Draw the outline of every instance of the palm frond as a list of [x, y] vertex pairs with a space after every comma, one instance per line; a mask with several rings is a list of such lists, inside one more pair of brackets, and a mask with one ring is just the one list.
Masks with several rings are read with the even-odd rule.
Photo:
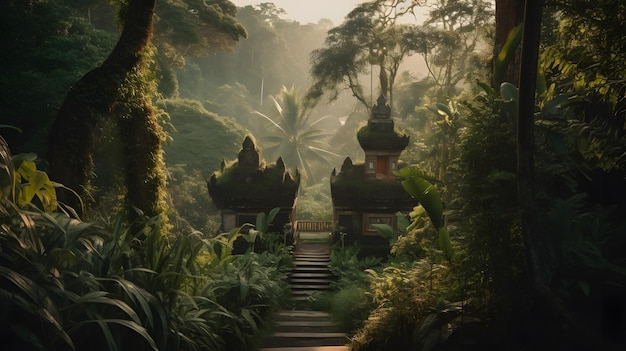
[[[327, 149], [318, 148], [313, 146], [309, 146], [309, 148], [317, 153], [325, 154], [328, 155], [339, 158], [342, 157], [342, 156], [331, 151], [325, 150]], [[323, 159], [327, 161], [325, 158]]]
[[253, 111], [253, 113], [262, 117], [267, 121], [271, 123], [273, 126], [286, 135], [288, 135], [287, 131], [279, 124], [273, 120], [273, 119], [262, 113], [258, 111]]

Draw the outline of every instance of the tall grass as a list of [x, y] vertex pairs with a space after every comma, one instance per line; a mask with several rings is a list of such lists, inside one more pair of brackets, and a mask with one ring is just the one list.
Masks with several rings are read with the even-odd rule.
[[[32, 203], [18, 203], [13, 200], [16, 187], [2, 187], [0, 199], [0, 350], [224, 350], [247, 349], [253, 344], [258, 329], [269, 312], [280, 305], [281, 298], [287, 294], [286, 275], [290, 260], [280, 249], [275, 253], [232, 255], [232, 242], [243, 234], [236, 230], [210, 239], [198, 232], [163, 235], [164, 218], [139, 216], [133, 223], [126, 223], [121, 216], [106, 216], [89, 223], [71, 217], [64, 213], [47, 212]], [[8, 155], [8, 149], [4, 148], [0, 168], [0, 184], [12, 183], [14, 168]]]

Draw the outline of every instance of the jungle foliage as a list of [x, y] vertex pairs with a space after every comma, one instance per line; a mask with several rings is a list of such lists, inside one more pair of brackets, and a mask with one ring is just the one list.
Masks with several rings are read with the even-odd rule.
[[[257, 340], [258, 331], [271, 311], [279, 307], [288, 293], [286, 275], [292, 263], [282, 240], [271, 242], [271, 235], [252, 237], [244, 234], [237, 228], [209, 239], [197, 231], [162, 236], [165, 221], [159, 216], [150, 218], [139, 213], [135, 223], [126, 223], [121, 215], [103, 216], [92, 222], [84, 222], [60, 212], [46, 211], [54, 201], [54, 189], [47, 181], [38, 186], [41, 201], [26, 202], [24, 194], [39, 183], [33, 179], [44, 173], [27, 166], [22, 155], [11, 156], [6, 143], [2, 139], [0, 180], [3, 185], [0, 201], [0, 243], [2, 250], [0, 254], [0, 343], [4, 349], [38, 350], [47, 349], [79, 350], [87, 348], [98, 350], [121, 350], [131, 348], [146, 350], [226, 350], [251, 348]], [[236, 256], [232, 255], [232, 243], [240, 237], [252, 242], [263, 240], [268, 250], [261, 254], [251, 252]]]
[[[399, 215], [400, 233], [379, 228], [392, 241], [389, 258], [359, 258], [358, 247], [346, 247], [341, 240], [332, 251], [333, 270], [340, 276], [331, 295], [316, 297], [319, 305], [329, 309], [352, 335], [354, 350], [409, 349], [434, 350], [486, 345], [512, 350], [620, 348], [626, 344], [625, 259], [626, 120], [625, 7], [622, 0], [546, 0], [535, 103], [531, 107], [534, 138], [529, 143], [534, 152], [534, 201], [541, 246], [525, 243], [518, 192], [517, 147], [519, 87], [510, 70], [517, 70], [521, 26], [506, 34], [491, 29], [490, 13], [482, 1], [432, 1], [427, 26], [395, 28], [396, 15], [409, 13], [422, 3], [414, 0], [375, 1], [361, 5], [338, 27], [325, 23], [303, 25], [278, 18], [281, 10], [268, 3], [236, 10], [230, 2], [167, 1], [156, 23], [153, 41], [134, 75], [125, 76], [113, 111], [120, 120], [107, 119], [95, 129], [105, 135], [96, 146], [105, 151], [93, 161], [100, 166], [95, 185], [103, 195], [90, 222], [80, 220], [56, 199], [60, 185], [44, 171], [51, 163], [23, 151], [46, 155], [44, 141], [65, 95], [82, 75], [103, 63], [115, 44], [116, 23], [110, 6], [102, 1], [6, 1], [0, 4], [2, 39], [0, 90], [2, 121], [23, 131], [1, 130], [19, 152], [12, 157], [5, 142], [0, 146], [0, 338], [3, 348], [31, 350], [52, 349], [250, 349], [267, 314], [287, 295], [283, 281], [291, 261], [281, 239], [262, 230], [214, 234], [219, 222], [205, 188], [207, 177], [223, 158], [233, 159], [246, 129], [256, 134], [255, 110], [273, 119], [277, 104], [282, 86], [306, 87], [313, 81], [313, 99], [329, 91], [333, 97], [346, 87], [358, 95], [349, 105], [327, 105], [312, 100], [313, 116], [323, 130], [338, 130], [329, 141], [333, 150], [359, 160], [356, 134], [367, 118], [367, 88], [353, 79], [365, 79], [378, 66], [381, 91], [392, 94], [397, 127], [412, 137], [402, 158], [415, 166], [399, 171], [408, 191], [422, 203], [407, 216]], [[170, 175], [168, 188], [171, 211], [152, 215], [128, 205], [120, 178], [125, 171], [141, 183], [153, 169], [117, 142], [124, 131], [128, 141], [139, 128], [124, 118], [147, 115], [164, 143], [164, 153], [145, 144], [157, 162], [162, 155]], [[329, 219], [330, 196], [321, 183], [302, 190], [302, 213], [312, 219]], [[410, 53], [423, 56], [431, 69], [425, 79], [399, 71], [398, 61]], [[232, 242], [237, 238], [265, 240], [270, 252], [231, 256]], [[545, 290], [537, 291], [529, 278], [529, 254], [540, 258]], [[509, 36], [495, 56], [476, 49]], [[221, 25], [194, 27], [195, 18], [224, 19]], [[521, 1], [496, 1], [500, 9], [515, 10]], [[313, 77], [309, 80], [308, 54], [314, 50]], [[135, 219], [117, 214], [125, 207]], [[203, 13], [190, 11], [195, 3]]]
[[[623, 297], [626, 284], [625, 263], [620, 253], [625, 246], [623, 210], [626, 185], [625, 148], [623, 40], [615, 37], [616, 22], [624, 26], [624, 6], [613, 0], [597, 6], [581, 2], [547, 1], [545, 24], [556, 24], [541, 42], [534, 117], [534, 181], [537, 227], [543, 240], [541, 247], [525, 241], [518, 194], [519, 180], [516, 159], [519, 88], [506, 81], [495, 87], [480, 81], [464, 95], [434, 104], [430, 107], [431, 139], [421, 139], [438, 150], [421, 159], [420, 165], [443, 182], [436, 183], [445, 206], [443, 226], [449, 235], [449, 246], [440, 244], [448, 239], [440, 235], [426, 205], [410, 214], [410, 223], [398, 233], [387, 235], [394, 241], [387, 263], [375, 266], [364, 275], [336, 263], [341, 277], [337, 289], [326, 304], [355, 332], [352, 344], [353, 350], [406, 349], [436, 350], [481, 345], [496, 345], [500, 348], [546, 350], [560, 348], [581, 350], [599, 347], [616, 350], [624, 345], [626, 302]], [[520, 37], [513, 32], [494, 66], [499, 77], [508, 76], [503, 71], [516, 62], [516, 47]], [[529, 272], [529, 254], [538, 256], [546, 286], [538, 292]], [[353, 310], [337, 307], [346, 295], [356, 300]], [[354, 297], [356, 290], [369, 297], [364, 302]], [[350, 315], [369, 315], [359, 321], [351, 321]]]

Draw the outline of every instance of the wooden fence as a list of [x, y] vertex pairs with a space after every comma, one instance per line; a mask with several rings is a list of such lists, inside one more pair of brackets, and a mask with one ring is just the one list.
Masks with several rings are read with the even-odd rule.
[[333, 228], [332, 222], [304, 221], [296, 221], [296, 232], [332, 232]]

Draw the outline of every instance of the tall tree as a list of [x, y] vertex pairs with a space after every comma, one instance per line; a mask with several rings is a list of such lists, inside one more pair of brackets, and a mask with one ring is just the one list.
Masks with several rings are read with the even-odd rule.
[[[312, 67], [311, 71], [314, 81], [312, 86], [307, 94], [307, 100], [314, 102], [321, 98], [325, 93], [330, 92], [330, 100], [336, 100], [342, 90], [350, 90], [353, 96], [368, 109], [371, 108], [373, 94], [367, 95], [362, 83], [363, 75], [370, 74], [373, 66], [379, 66], [378, 85], [381, 94], [385, 96], [392, 104], [393, 86], [400, 64], [409, 51], [404, 42], [406, 27], [396, 25], [397, 13], [393, 11], [391, 7], [383, 1], [374, 1], [361, 4], [348, 14], [344, 23], [330, 30], [323, 48], [316, 50], [312, 53]], [[403, 2], [394, 0], [394, 4]]]
[[43, 157], [47, 149], [47, 134], [66, 93], [69, 89], [80, 77], [103, 61], [111, 51], [117, 39], [117, 35], [96, 29], [71, 7], [68, 1], [60, 0], [34, 1], [7, 0], [0, 2], [0, 32], [6, 33], [0, 37], [0, 46], [2, 50], [0, 57], [0, 111], [2, 123], [20, 128], [22, 132], [6, 129], [1, 131], [14, 153], [27, 152], [34, 152]]
[[476, 57], [479, 46], [485, 42], [487, 27], [492, 25], [493, 14], [490, 2], [482, 0], [438, 0], [433, 3], [427, 19], [424, 23], [423, 28], [417, 28], [417, 32], [413, 34], [413, 39], [420, 45], [414, 49], [423, 56], [430, 74], [437, 86], [436, 95], [439, 102], [456, 95], [457, 85], [465, 79], [468, 73], [472, 70], [471, 63], [477, 61]]
[[[163, 208], [163, 190], [165, 183], [161, 148], [162, 132], [151, 104], [153, 89], [148, 78], [150, 70], [148, 60], [153, 29], [155, 0], [129, 0], [122, 4], [119, 12], [123, 27], [121, 35], [114, 49], [102, 65], [84, 75], [68, 93], [50, 133], [49, 140], [49, 150], [50, 172], [52, 177], [74, 190], [89, 204], [93, 194], [92, 183], [94, 172], [93, 154], [99, 137], [98, 132], [102, 124], [118, 125], [124, 154], [123, 169], [128, 203], [139, 208], [149, 215], [159, 213]], [[225, 1], [217, 1], [210, 5], [207, 13], [214, 15], [201, 19], [205, 22], [210, 21], [219, 28], [223, 16], [218, 16], [224, 9], [218, 5]], [[80, 205], [77, 198], [65, 195], [64, 200], [78, 210]], [[235, 37], [245, 34], [235, 25]]]
[[[85, 201], [91, 197], [91, 183], [93, 175], [93, 155], [97, 141], [96, 130], [99, 120], [109, 115], [117, 103], [124, 100], [121, 95], [128, 87], [127, 75], [140, 70], [143, 58], [152, 34], [155, 0], [130, 0], [126, 9], [122, 11], [124, 22], [123, 31], [113, 51], [101, 66], [87, 73], [72, 87], [65, 99], [49, 135], [49, 151], [50, 173], [52, 178], [77, 191]], [[148, 108], [141, 117], [139, 112], [129, 118], [136, 121], [143, 118], [147, 122], [140, 133], [142, 138], [136, 141], [150, 144], [159, 153], [160, 140], [159, 131], [154, 129], [158, 124], [154, 122], [155, 114], [149, 106], [142, 106]], [[72, 196], [64, 196], [64, 200], [79, 211], [81, 205]], [[149, 209], [157, 208], [160, 199], [154, 198], [149, 206], [143, 203], [134, 204]], [[155, 174], [153, 180], [160, 185], [164, 182], [161, 175]], [[141, 140], [150, 136], [152, 140]]]
[[156, 56], [159, 72], [159, 92], [166, 97], [178, 97], [178, 83], [174, 70], [183, 67], [189, 58], [207, 57], [221, 51], [232, 51], [239, 39], [247, 37], [247, 33], [244, 27], [235, 17], [237, 10], [236, 6], [228, 0], [214, 0], [210, 1], [190, 0], [166, 0], [159, 3], [155, 25], [155, 37], [154, 42], [158, 50]]

